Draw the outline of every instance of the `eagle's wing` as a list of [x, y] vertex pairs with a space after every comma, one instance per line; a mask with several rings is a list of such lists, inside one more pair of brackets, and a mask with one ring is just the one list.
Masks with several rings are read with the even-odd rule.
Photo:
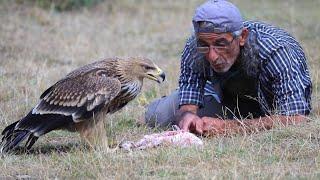
[[32, 114], [60, 114], [68, 116], [72, 115], [74, 121], [77, 121], [81, 119], [83, 115], [88, 114], [87, 112], [93, 112], [108, 103], [117, 96], [121, 88], [121, 84], [119, 80], [108, 75], [111, 73], [101, 68], [93, 67], [88, 69], [84, 72], [74, 72], [71, 74], [77, 74], [76, 76], [72, 75], [67, 76], [66, 78], [59, 81], [43, 93], [40, 98], [40, 101], [37, 106], [33, 109]]

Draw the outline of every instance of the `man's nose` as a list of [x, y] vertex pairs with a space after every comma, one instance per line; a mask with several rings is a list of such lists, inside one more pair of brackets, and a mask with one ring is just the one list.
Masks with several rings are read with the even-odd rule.
[[208, 54], [208, 59], [212, 62], [216, 61], [217, 60], [219, 56], [215, 49], [211, 46], [210, 46]]

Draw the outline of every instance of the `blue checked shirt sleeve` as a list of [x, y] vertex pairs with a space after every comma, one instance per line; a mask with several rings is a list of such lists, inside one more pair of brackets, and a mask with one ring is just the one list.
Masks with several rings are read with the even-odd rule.
[[270, 56], [270, 60], [266, 67], [268, 72], [270, 73], [269, 75], [273, 81], [272, 84], [272, 89], [274, 96], [274, 103], [273, 105], [276, 110], [278, 114], [285, 115], [298, 115], [296, 114], [306, 115], [310, 113], [311, 105], [310, 106], [311, 83], [304, 83], [306, 79], [310, 80], [309, 74], [302, 71], [303, 65], [301, 60], [305, 61], [305, 59], [301, 59], [301, 56], [297, 56], [296, 53], [293, 53], [291, 48], [287, 46], [281, 46]]
[[192, 68], [194, 63], [195, 63], [194, 57], [195, 49], [195, 40], [194, 38], [190, 38], [187, 42], [185, 47], [182, 53], [181, 60], [181, 65], [180, 69], [181, 69], [179, 81], [179, 91], [180, 99], [179, 106], [184, 105], [197, 105], [200, 107], [204, 106], [203, 105], [204, 87], [204, 83], [205, 83], [204, 79], [199, 72], [193, 68]]

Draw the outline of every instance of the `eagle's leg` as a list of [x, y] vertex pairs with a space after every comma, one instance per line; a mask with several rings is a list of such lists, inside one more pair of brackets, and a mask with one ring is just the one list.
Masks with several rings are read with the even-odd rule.
[[82, 140], [85, 143], [92, 149], [108, 149], [108, 145], [107, 140], [105, 127], [104, 120], [102, 119], [93, 119], [89, 122], [82, 122], [84, 123], [80, 125], [79, 123], [78, 127], [78, 131]]

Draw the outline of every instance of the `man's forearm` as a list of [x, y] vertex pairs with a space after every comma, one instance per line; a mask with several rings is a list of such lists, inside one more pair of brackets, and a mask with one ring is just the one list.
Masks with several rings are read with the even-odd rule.
[[306, 119], [305, 116], [298, 115], [294, 116], [289, 116], [275, 115], [271, 115], [273, 116], [260, 117], [262, 118], [255, 119], [251, 119], [247, 120], [237, 121], [238, 126], [239, 126], [250, 131], [258, 131], [270, 129], [274, 127], [275, 125], [279, 125], [286, 126], [291, 124], [295, 124], [303, 121]]
[[223, 134], [227, 135], [239, 133], [249, 133], [256, 132], [273, 128], [276, 125], [282, 125], [286, 126], [291, 124], [295, 124], [304, 121], [306, 121], [306, 117], [301, 115], [291, 116], [278, 116], [274, 115], [272, 116], [268, 116], [255, 119], [239, 120], [219, 120], [224, 122], [220, 129], [215, 128], [215, 124], [217, 124], [217, 119], [213, 118], [206, 118], [206, 121], [204, 126], [205, 128], [205, 134], [208, 135]]

